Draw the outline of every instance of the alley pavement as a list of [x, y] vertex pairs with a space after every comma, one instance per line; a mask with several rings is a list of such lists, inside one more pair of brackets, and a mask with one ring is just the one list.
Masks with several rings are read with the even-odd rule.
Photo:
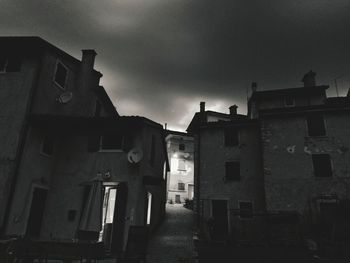
[[193, 250], [192, 236], [193, 220], [193, 212], [179, 204], [168, 204], [166, 208], [166, 217], [163, 223], [156, 231], [150, 240], [147, 259], [147, 263], [187, 263], [192, 262]]

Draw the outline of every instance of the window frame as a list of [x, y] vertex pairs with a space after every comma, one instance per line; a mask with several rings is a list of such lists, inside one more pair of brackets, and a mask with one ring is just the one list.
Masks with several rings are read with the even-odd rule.
[[[176, 183], [178, 184], [177, 189], [179, 191], [186, 191], [186, 187], [185, 183], [181, 182]], [[183, 187], [183, 189], [179, 189], [181, 188], [178, 186], [182, 185]]]
[[[289, 97], [285, 96], [284, 99], [284, 106], [287, 107], [295, 107], [296, 104], [295, 97]], [[292, 98], [293, 102], [292, 104], [287, 104], [287, 100], [288, 98]]]
[[[233, 160], [229, 161], [226, 161], [225, 164], [225, 170], [224, 181], [227, 182], [240, 182], [241, 180], [241, 164], [240, 160]], [[238, 178], [234, 179], [228, 179], [227, 173], [228, 173], [227, 169], [228, 163], [238, 163], [239, 167], [239, 173]]]
[[[240, 136], [240, 132], [238, 128], [236, 127], [225, 127], [224, 130], [224, 143], [223, 143], [225, 147], [236, 147], [240, 145], [240, 140], [241, 140]], [[228, 139], [227, 134], [231, 134], [229, 132], [230, 129], [234, 129], [237, 133], [237, 144], [232, 144], [232, 145], [228, 143]]]
[[[65, 91], [66, 90], [66, 86], [68, 78], [68, 74], [69, 72], [68, 68], [61, 60], [57, 59], [56, 61], [54, 74], [53, 75], [53, 81], [60, 89]], [[65, 68], [66, 72], [65, 80], [64, 83], [64, 87], [63, 87], [57, 82], [56, 81], [56, 77], [58, 66], [58, 64], [60, 64]]]
[[325, 117], [324, 119], [324, 114], [321, 113], [320, 115], [322, 116], [324, 132], [324, 134], [320, 135], [312, 135], [310, 134], [309, 123], [309, 116], [313, 115], [314, 114], [316, 113], [308, 113], [307, 115], [306, 113], [306, 117], [305, 119], [307, 135], [309, 137], [326, 137], [327, 135], [327, 125]]
[[[54, 137], [53, 135], [45, 134], [43, 138], [42, 138], [40, 150], [40, 154], [47, 157], [52, 157], [54, 153]], [[48, 138], [52, 139], [52, 152], [51, 154], [44, 151], [44, 147], [45, 143]]]
[[[315, 154], [311, 154], [311, 158], [312, 168], [314, 178], [318, 179], [322, 178], [320, 179], [327, 179], [327, 178], [329, 179], [334, 177], [334, 168], [332, 159], [330, 154], [326, 153], [319, 153]], [[330, 176], [317, 176], [315, 172], [315, 168], [313, 156], [317, 156], [315, 155], [327, 155], [329, 157], [330, 171], [331, 172]]]
[[100, 137], [99, 142], [99, 148], [98, 152], [123, 152], [124, 136], [125, 135], [119, 135], [123, 138], [121, 138], [120, 148], [118, 149], [106, 149], [102, 148], [103, 144], [103, 137], [107, 135], [102, 134], [98, 137]]

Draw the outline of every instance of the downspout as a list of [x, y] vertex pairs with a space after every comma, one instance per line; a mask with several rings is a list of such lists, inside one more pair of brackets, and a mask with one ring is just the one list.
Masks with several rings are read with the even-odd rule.
[[43, 64], [41, 55], [44, 53], [39, 53], [39, 59], [37, 59], [37, 67], [38, 69], [31, 88], [28, 98], [28, 102], [26, 107], [26, 111], [24, 119], [19, 135], [19, 142], [16, 153], [15, 162], [15, 166], [13, 172], [13, 176], [12, 181], [10, 178], [10, 190], [8, 198], [8, 201], [6, 205], [3, 223], [3, 227], [1, 230], [1, 236], [5, 235], [9, 220], [10, 213], [15, 191], [18, 177], [19, 173], [20, 164], [22, 160], [23, 153], [29, 129], [29, 117], [32, 110], [33, 104], [33, 100], [35, 97], [36, 92], [38, 87], [40, 74], [42, 69], [42, 64]]

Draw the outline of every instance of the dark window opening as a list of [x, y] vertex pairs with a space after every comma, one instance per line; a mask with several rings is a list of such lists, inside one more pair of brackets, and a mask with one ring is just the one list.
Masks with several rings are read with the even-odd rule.
[[51, 156], [53, 154], [54, 148], [54, 139], [52, 135], [46, 135], [43, 140], [41, 152], [47, 155]]
[[96, 117], [100, 117], [101, 111], [101, 107], [102, 109], [101, 104], [98, 100], [96, 102], [94, 116]]
[[58, 62], [56, 67], [56, 71], [54, 80], [60, 87], [65, 88], [66, 81], [67, 75], [67, 70], [65, 66], [62, 63]]
[[295, 106], [295, 98], [293, 97], [288, 97], [290, 96], [286, 97], [285, 98], [285, 106], [292, 107], [290, 106]]
[[154, 166], [155, 158], [155, 146], [156, 140], [154, 135], [152, 135], [151, 140], [151, 147], [150, 158], [150, 162], [151, 166]]
[[236, 161], [231, 161], [233, 162], [226, 162], [225, 165], [225, 170], [226, 168], [225, 175], [225, 180], [228, 181], [239, 181], [240, 179], [240, 162]]
[[4, 56], [0, 56], [0, 72], [19, 72], [21, 68], [21, 62], [22, 62], [20, 58], [16, 56], [8, 57]]
[[312, 157], [314, 173], [315, 177], [332, 177], [332, 168], [330, 156], [329, 154], [313, 154]]
[[320, 114], [311, 114], [307, 116], [307, 120], [308, 132], [309, 136], [322, 136], [326, 135], [325, 124], [323, 116]]
[[122, 149], [123, 137], [121, 134], [115, 133], [107, 133], [109, 134], [104, 134], [101, 138], [101, 145], [100, 149], [103, 150], [120, 150]]
[[242, 201], [240, 203], [239, 201], [240, 217], [241, 218], [245, 219], [249, 218], [252, 218], [253, 216], [253, 206], [252, 202]]
[[185, 149], [185, 144], [181, 143], [180, 145], [179, 143], [179, 149], [180, 151], [184, 151]]
[[178, 183], [178, 190], [183, 191], [185, 190], [185, 184], [183, 183]]
[[225, 146], [237, 146], [239, 143], [239, 134], [237, 129], [232, 127], [228, 127], [230, 128], [226, 128], [224, 133], [225, 141]]

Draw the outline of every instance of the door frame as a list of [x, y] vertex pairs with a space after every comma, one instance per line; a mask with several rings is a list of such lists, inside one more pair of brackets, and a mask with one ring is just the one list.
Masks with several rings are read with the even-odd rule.
[[231, 225], [230, 221], [231, 222], [229, 206], [229, 200], [231, 199], [227, 198], [213, 198], [211, 199], [210, 200], [210, 217], [213, 217], [213, 201], [212, 203], [213, 199], [215, 201], [226, 201], [227, 217], [227, 223], [228, 235], [230, 235], [231, 231]]
[[43, 214], [43, 222], [44, 220], [44, 215], [46, 210], [48, 197], [49, 189], [49, 187], [45, 185], [37, 183], [32, 183], [30, 187], [29, 197], [30, 197], [28, 204], [28, 205], [26, 208], [25, 218], [24, 227], [24, 233], [22, 234], [26, 235], [28, 226], [28, 221], [30, 216], [32, 205], [33, 198], [34, 196], [34, 192], [36, 188], [42, 189], [47, 191], [47, 197], [46, 197], [44, 209]]

